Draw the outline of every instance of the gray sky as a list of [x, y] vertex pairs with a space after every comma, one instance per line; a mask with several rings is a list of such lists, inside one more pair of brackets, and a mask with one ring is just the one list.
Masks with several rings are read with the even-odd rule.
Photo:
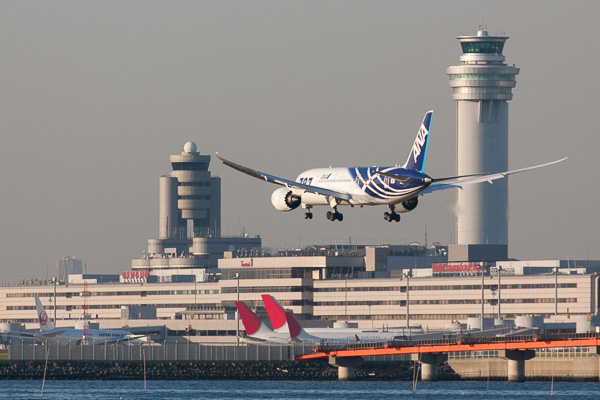
[[483, 22], [491, 33], [510, 36], [504, 51], [507, 63], [521, 68], [510, 109], [510, 168], [519, 168], [570, 156], [563, 164], [510, 177], [509, 255], [518, 258], [600, 258], [599, 168], [600, 56], [599, 1], [453, 1], [293, 1], [176, 1], [34, 2], [0, 1], [0, 110], [1, 222], [0, 226], [1, 282], [54, 275], [57, 258], [75, 254], [87, 264], [88, 272], [115, 273], [129, 268], [131, 259], [142, 255], [148, 240], [158, 236], [158, 178], [170, 172], [169, 155], [181, 152], [185, 141], [195, 141], [201, 153], [214, 155], [210, 170], [223, 178], [223, 234], [235, 234], [243, 229], [262, 236], [264, 246], [291, 247], [316, 243], [424, 243], [426, 228], [429, 243], [454, 241], [453, 190], [422, 197], [419, 207], [396, 224], [383, 221], [384, 207], [344, 209], [344, 223], [332, 223], [324, 218], [325, 208], [316, 209], [313, 221], [304, 221], [301, 211], [279, 214], [268, 201], [274, 187], [224, 167], [214, 156], [216, 150], [235, 162], [293, 179], [303, 169], [320, 166], [387, 165], [405, 160], [424, 112], [435, 109], [425, 171], [436, 178], [455, 173], [455, 107], [444, 68], [460, 63], [459, 34], [473, 34]]

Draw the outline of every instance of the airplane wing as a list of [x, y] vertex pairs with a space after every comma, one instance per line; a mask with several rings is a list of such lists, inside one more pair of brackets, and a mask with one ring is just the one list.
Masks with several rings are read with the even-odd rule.
[[46, 332], [42, 332], [35, 335], [36, 337], [43, 338], [52, 338], [62, 334], [67, 330], [65, 329], [57, 329], [52, 331]]
[[23, 339], [39, 340], [41, 339], [34, 334], [26, 332], [14, 332], [8, 331], [10, 332], [6, 332], [0, 333], [0, 339], [4, 337], [6, 338]]
[[[130, 335], [129, 337], [119, 338], [115, 340], [111, 341], [110, 340], [106, 343], [132, 343], [133, 341], [137, 341], [138, 339], [147, 338], [147, 335]], [[136, 342], [136, 344], [139, 344], [139, 342]]]
[[248, 168], [232, 162], [224, 158], [217, 152], [215, 156], [226, 165], [248, 175], [267, 182], [291, 188], [295, 188], [304, 190], [308, 192], [338, 198], [344, 200], [350, 200], [351, 197], [349, 193], [339, 192], [311, 185], [302, 184], [294, 181], [278, 177], [273, 175]]
[[567, 159], [567, 157], [551, 162], [530, 167], [497, 173], [485, 174], [478, 174], [443, 178], [433, 179], [429, 187], [420, 194], [425, 194], [436, 191], [454, 188], [461, 188], [466, 185], [488, 182], [490, 183], [494, 180], [500, 179], [510, 175], [535, 169], [555, 164], [563, 161]]

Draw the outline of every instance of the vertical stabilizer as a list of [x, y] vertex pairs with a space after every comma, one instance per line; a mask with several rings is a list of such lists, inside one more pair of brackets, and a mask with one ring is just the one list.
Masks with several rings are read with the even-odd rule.
[[270, 295], [263, 294], [261, 295], [274, 330], [279, 333], [285, 333], [293, 341], [314, 341], [320, 339], [307, 333], [296, 319], [291, 312], [286, 311], [274, 297]]
[[433, 110], [431, 110], [426, 113], [420, 126], [407, 160], [403, 167], [407, 169], [414, 170], [422, 173], [424, 168], [425, 161], [428, 143], [429, 134]]
[[320, 338], [307, 333], [296, 319], [291, 312], [285, 312], [286, 322], [287, 320], [287, 325], [289, 329], [290, 338], [294, 341], [319, 341]]
[[293, 339], [297, 338], [303, 331], [303, 329], [293, 315], [289, 312], [285, 312], [285, 316], [289, 327], [290, 337]]
[[37, 311], [38, 319], [41, 331], [47, 331], [55, 329], [53, 322], [49, 318], [45, 310], [45, 309], [40, 300], [36, 295], [35, 297], [36, 307]]
[[289, 343], [289, 335], [273, 332], [267, 325], [242, 302], [234, 302], [237, 308], [245, 328], [248, 337], [254, 340], [278, 343]]
[[261, 296], [271, 323], [272, 327], [275, 332], [287, 332], [288, 330], [286, 315], [286, 312], [279, 302], [271, 295], [263, 294]]
[[251, 336], [258, 332], [262, 324], [262, 321], [242, 302], [234, 302], [237, 308], [245, 328], [247, 335]]

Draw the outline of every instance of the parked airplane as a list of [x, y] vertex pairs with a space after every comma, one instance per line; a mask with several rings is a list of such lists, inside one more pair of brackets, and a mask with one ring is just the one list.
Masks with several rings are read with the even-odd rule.
[[248, 342], [257, 343], [290, 343], [290, 337], [289, 333], [279, 333], [275, 332], [265, 325], [263, 321], [254, 314], [246, 304], [242, 302], [235, 302], [236, 307], [238, 310], [239, 315], [242, 320], [247, 336], [243, 340]]
[[515, 170], [485, 174], [478, 174], [438, 178], [432, 178], [423, 172], [433, 111], [428, 111], [425, 115], [405, 163], [401, 166], [383, 167], [356, 167], [318, 168], [304, 171], [293, 181], [262, 172], [228, 161], [216, 152], [216, 156], [227, 166], [259, 179], [282, 186], [274, 191], [271, 196], [271, 203], [277, 211], [290, 211], [302, 206], [305, 210], [304, 219], [312, 219], [312, 207], [318, 205], [329, 205], [333, 211], [327, 211], [327, 218], [331, 221], [343, 221], [343, 214], [338, 211], [338, 206], [360, 206], [387, 205], [390, 210], [384, 213], [384, 220], [400, 222], [400, 213], [408, 213], [418, 206], [418, 196], [440, 190], [459, 188], [466, 185], [488, 182], [514, 174], [558, 163], [566, 158], [548, 163]]
[[40, 327], [40, 331], [33, 334], [35, 338], [44, 341], [64, 343], [69, 342], [78, 344], [84, 341], [94, 344], [103, 344], [119, 342], [125, 342], [129, 344], [140, 344], [148, 342], [147, 336], [143, 335], [132, 335], [129, 331], [125, 330], [88, 329], [85, 333], [83, 329], [65, 328], [56, 328], [53, 322], [49, 319], [44, 307], [39, 298], [35, 296], [36, 307], [38, 315], [38, 319]]
[[342, 343], [384, 341], [392, 340], [402, 332], [402, 330], [363, 329], [357, 328], [309, 328], [303, 329], [291, 312], [286, 311], [276, 299], [272, 295], [263, 294], [262, 298], [274, 331], [278, 333], [288, 333], [292, 340], [308, 341], [312, 342], [317, 341], [322, 341]]

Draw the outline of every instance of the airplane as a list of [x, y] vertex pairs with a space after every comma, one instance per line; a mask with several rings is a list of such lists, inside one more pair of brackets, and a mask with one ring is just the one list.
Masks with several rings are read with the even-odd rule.
[[42, 341], [66, 343], [66, 342], [79, 344], [85, 342], [95, 344], [104, 344], [120, 342], [125, 342], [128, 344], [141, 344], [149, 342], [147, 336], [143, 335], [134, 335], [126, 330], [86, 329], [84, 333], [84, 329], [64, 328], [56, 328], [53, 322], [49, 319], [44, 307], [39, 298], [35, 296], [36, 307], [38, 315], [38, 319], [40, 327], [40, 331], [33, 334], [32, 336], [37, 339]]
[[359, 342], [390, 341], [398, 336], [401, 330], [364, 329], [356, 328], [303, 328], [291, 312], [285, 310], [277, 300], [272, 295], [263, 294], [261, 296], [273, 328], [273, 331], [277, 333], [284, 332], [288, 333], [292, 341], [317, 342], [354, 343]]
[[277, 343], [288, 343], [291, 341], [289, 333], [281, 333], [275, 332], [268, 327], [244, 302], [235, 302], [236, 307], [238, 310], [239, 315], [242, 320], [247, 336], [242, 339], [243, 341], [256, 344]]
[[333, 210], [326, 212], [327, 219], [331, 221], [343, 221], [343, 214], [338, 211], [338, 206], [364, 206], [387, 205], [389, 210], [384, 213], [384, 220], [400, 222], [400, 214], [412, 211], [417, 207], [419, 196], [436, 191], [462, 187], [466, 185], [488, 182], [514, 174], [551, 165], [565, 160], [566, 158], [535, 166], [502, 172], [466, 175], [440, 178], [433, 178], [423, 172], [427, 150], [433, 110], [426, 112], [406, 161], [402, 166], [346, 167], [335, 167], [310, 169], [299, 174], [295, 181], [283, 178], [243, 166], [225, 159], [217, 151], [216, 156], [227, 166], [251, 176], [283, 187], [276, 189], [271, 196], [271, 203], [276, 210], [285, 212], [294, 210], [300, 206], [305, 209], [304, 219], [313, 219], [312, 207], [319, 205], [329, 206]]

